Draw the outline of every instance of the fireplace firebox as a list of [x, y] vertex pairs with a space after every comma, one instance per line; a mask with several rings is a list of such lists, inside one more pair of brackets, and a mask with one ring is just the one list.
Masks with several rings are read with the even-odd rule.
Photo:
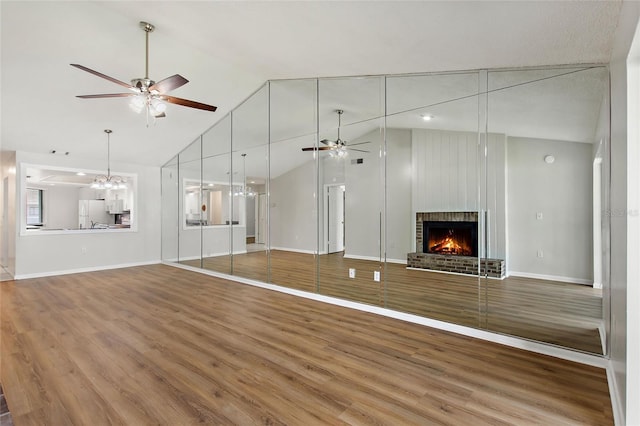
[[416, 252], [407, 253], [407, 264], [408, 268], [420, 269], [461, 274], [488, 276], [493, 278], [502, 279], [506, 276], [506, 260], [483, 257], [479, 257], [478, 234], [479, 212], [457, 211], [437, 212], [416, 212], [416, 226]]
[[467, 221], [424, 221], [422, 226], [423, 230], [423, 253], [428, 253], [448, 255], [473, 256], [477, 256], [478, 252], [477, 222]]

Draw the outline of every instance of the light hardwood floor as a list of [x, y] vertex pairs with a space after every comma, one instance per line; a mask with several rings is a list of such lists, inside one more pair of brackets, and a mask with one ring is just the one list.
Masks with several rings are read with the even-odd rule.
[[419, 425], [612, 425], [612, 412], [604, 370], [400, 321], [204, 275], [164, 265], [148, 266], [1, 283], [1, 382], [16, 426], [41, 425], [126, 425], [261, 424], [317, 425], [360, 424]]
[[[365, 260], [345, 259], [341, 253], [318, 256], [318, 270], [314, 255], [275, 250], [270, 251], [271, 270], [268, 276], [267, 251], [233, 255], [233, 274], [244, 277], [298, 289], [385, 307], [439, 320], [516, 336], [597, 354], [603, 354], [600, 335], [598, 330], [602, 317], [602, 291], [585, 285], [512, 277], [503, 280], [481, 279], [474, 277], [408, 269], [403, 265], [389, 263], [382, 269], [379, 263]], [[219, 256], [183, 263], [228, 274], [232, 273], [230, 256]], [[372, 273], [380, 269], [383, 278], [381, 282], [374, 282]], [[356, 268], [356, 279], [348, 279], [348, 268]]]

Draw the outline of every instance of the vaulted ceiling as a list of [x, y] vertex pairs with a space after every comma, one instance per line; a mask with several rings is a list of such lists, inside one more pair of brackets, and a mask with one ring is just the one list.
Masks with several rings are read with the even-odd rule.
[[[114, 129], [112, 160], [160, 166], [235, 107], [266, 80], [323, 76], [341, 76], [563, 64], [608, 62], [621, 3], [617, 1], [583, 1], [561, 2], [516, 1], [508, 2], [474, 1], [413, 2], [393, 1], [333, 2], [169, 1], [61, 2], [1, 1], [1, 149], [46, 153], [55, 148], [77, 158], [101, 158], [105, 156], [103, 128]], [[75, 95], [119, 92], [119, 86], [68, 65], [76, 62], [125, 82], [144, 76], [144, 36], [138, 21], [152, 22], [157, 28], [150, 36], [150, 77], [157, 81], [179, 72], [191, 82], [170, 94], [218, 106], [216, 113], [170, 105], [166, 117], [147, 127], [145, 118], [131, 110], [124, 99], [82, 100]]]

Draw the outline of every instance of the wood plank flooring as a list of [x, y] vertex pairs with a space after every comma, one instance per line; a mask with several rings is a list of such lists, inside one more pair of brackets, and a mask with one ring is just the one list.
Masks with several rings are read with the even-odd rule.
[[216, 278], [164, 265], [148, 266], [7, 282], [1, 283], [1, 362], [0, 379], [16, 426], [45, 425], [255, 425], [337, 425], [342, 424], [443, 425], [613, 425], [605, 371], [599, 369], [392, 319]]
[[[256, 252], [233, 256], [233, 270], [230, 256], [212, 257], [183, 263], [207, 269], [298, 289], [366, 303], [444, 321], [521, 337], [597, 354], [603, 354], [598, 328], [602, 318], [602, 291], [588, 286], [558, 282], [512, 277], [502, 280], [479, 279], [475, 277], [407, 269], [404, 265], [388, 264], [383, 268], [376, 262], [344, 258], [340, 253], [318, 256], [317, 270], [315, 256], [308, 254], [271, 250], [269, 271], [266, 251]], [[382, 282], [373, 281], [373, 271], [382, 271]], [[356, 279], [348, 279], [348, 268], [356, 268]]]

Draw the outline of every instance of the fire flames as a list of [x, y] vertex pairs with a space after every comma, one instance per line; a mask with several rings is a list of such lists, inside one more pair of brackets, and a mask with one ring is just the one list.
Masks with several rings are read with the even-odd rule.
[[463, 255], [468, 256], [472, 255], [472, 250], [462, 241], [458, 241], [455, 236], [452, 230], [449, 230], [449, 234], [441, 240], [430, 246], [430, 252], [434, 253], [443, 254], [448, 254]]

